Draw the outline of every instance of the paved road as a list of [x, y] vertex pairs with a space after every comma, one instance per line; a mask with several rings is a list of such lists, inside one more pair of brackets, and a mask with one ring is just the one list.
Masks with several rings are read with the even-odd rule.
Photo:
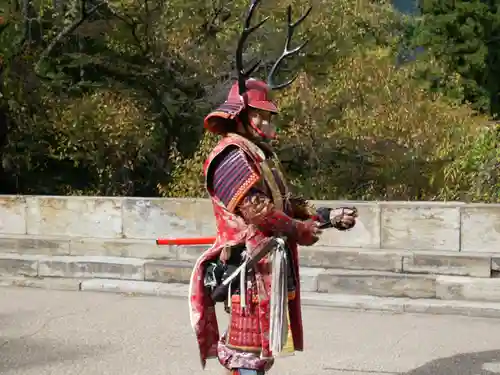
[[[135, 297], [101, 293], [69, 292], [12, 288], [0, 288], [0, 375], [155, 375], [159, 374], [174, 375], [202, 373], [196, 355], [195, 343], [189, 325], [186, 300], [149, 297]], [[380, 313], [312, 308], [304, 308], [307, 351], [290, 358], [281, 359], [269, 374], [332, 375], [475, 375], [500, 374], [500, 320], [461, 317]], [[216, 362], [211, 362], [203, 374], [209, 375], [222, 373]]]

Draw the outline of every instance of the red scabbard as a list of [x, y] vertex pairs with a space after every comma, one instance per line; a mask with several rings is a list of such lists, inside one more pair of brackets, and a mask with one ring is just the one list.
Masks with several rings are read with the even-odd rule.
[[156, 240], [156, 245], [178, 245], [176, 246], [185, 245], [212, 245], [215, 241], [217, 237], [199, 237], [195, 238], [160, 238]]

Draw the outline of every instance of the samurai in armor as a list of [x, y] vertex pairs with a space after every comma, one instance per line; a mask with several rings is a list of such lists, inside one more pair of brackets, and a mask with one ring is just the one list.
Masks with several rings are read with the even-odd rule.
[[[217, 228], [216, 243], [197, 260], [191, 277], [189, 302], [191, 323], [196, 335], [203, 368], [208, 358], [216, 358], [232, 375], [262, 375], [272, 367], [276, 356], [303, 350], [303, 331], [301, 313], [298, 245], [309, 246], [317, 242], [323, 228], [350, 229], [355, 225], [356, 208], [314, 208], [305, 200], [290, 194], [279, 160], [268, 142], [277, 136], [271, 119], [279, 110], [270, 99], [270, 90], [285, 88], [294, 80], [279, 84], [274, 83], [275, 72], [283, 59], [297, 53], [305, 44], [289, 51], [290, 40], [295, 27], [303, 21], [311, 9], [294, 24], [291, 20], [291, 7], [288, 8], [288, 33], [285, 49], [270, 71], [267, 82], [250, 78], [257, 64], [245, 72], [242, 65], [242, 49], [248, 35], [266, 21], [250, 27], [250, 20], [259, 0], [253, 0], [245, 24], [236, 53], [238, 79], [231, 88], [226, 101], [218, 108], [205, 117], [204, 128], [223, 137], [210, 154], [204, 166], [207, 189], [212, 201]], [[216, 302], [224, 303], [225, 309], [230, 315], [229, 326], [224, 334], [219, 334], [215, 308]]]

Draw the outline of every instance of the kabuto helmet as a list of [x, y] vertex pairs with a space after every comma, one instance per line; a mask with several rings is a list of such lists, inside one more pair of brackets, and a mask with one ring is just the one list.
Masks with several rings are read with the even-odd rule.
[[[259, 67], [261, 61], [258, 61], [246, 71], [243, 66], [243, 47], [249, 35], [265, 23], [269, 17], [267, 17], [254, 26], [250, 26], [250, 22], [256, 7], [260, 2], [260, 0], [253, 0], [244, 24], [244, 28], [241, 34], [236, 51], [236, 66], [238, 75], [238, 79], [232, 86], [228, 94], [226, 101], [216, 109], [207, 115], [204, 120], [204, 127], [208, 130], [214, 133], [221, 134], [225, 132], [224, 126], [221, 126], [221, 119], [230, 120], [237, 118], [240, 113], [245, 109], [249, 107], [259, 109], [273, 113], [278, 113], [278, 108], [272, 101], [270, 97], [270, 91], [282, 89], [288, 86], [294, 82], [298, 75], [283, 83], [279, 84], [275, 82], [274, 77], [280, 65], [284, 59], [296, 54], [305, 47], [308, 42], [307, 40], [297, 47], [290, 49], [290, 45], [294, 30], [311, 12], [312, 6], [296, 22], [292, 22], [292, 8], [288, 5], [287, 12], [287, 34], [284, 51], [271, 68], [267, 78], [267, 82], [258, 79], [250, 78], [251, 74]], [[254, 129], [259, 133], [258, 129]]]

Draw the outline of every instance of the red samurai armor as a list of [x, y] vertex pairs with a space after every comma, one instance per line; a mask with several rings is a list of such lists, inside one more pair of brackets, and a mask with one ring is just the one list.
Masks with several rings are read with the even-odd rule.
[[[353, 226], [331, 217], [331, 209], [313, 209], [305, 200], [291, 196], [278, 158], [266, 140], [273, 137], [273, 132], [266, 132], [249, 118], [249, 110], [254, 109], [274, 114], [279, 110], [270, 99], [270, 90], [283, 88], [292, 83], [294, 79], [281, 84], [274, 83], [273, 77], [283, 59], [297, 53], [306, 43], [289, 51], [290, 41], [294, 28], [304, 20], [311, 8], [294, 24], [291, 20], [291, 7], [288, 8], [288, 31], [285, 49], [270, 71], [267, 82], [250, 78], [258, 63], [245, 72], [242, 61], [243, 44], [250, 33], [263, 24], [265, 20], [251, 28], [250, 20], [259, 0], [253, 0], [236, 53], [236, 63], [238, 70], [238, 81], [234, 83], [225, 102], [205, 118], [204, 125], [207, 130], [224, 137], [210, 154], [204, 166], [206, 185], [212, 201], [217, 228], [216, 243], [197, 260], [191, 277], [189, 302], [191, 323], [197, 338], [203, 368], [208, 358], [217, 358], [227, 370], [252, 370], [263, 373], [273, 365], [274, 358], [282, 352], [303, 351], [303, 333], [300, 302], [300, 274], [297, 249], [298, 245], [313, 245], [318, 239], [318, 225], [344, 230]], [[215, 307], [215, 302], [224, 302], [230, 314], [230, 322], [226, 334], [219, 335]], [[355, 217], [355, 210], [347, 209], [347, 214]]]

